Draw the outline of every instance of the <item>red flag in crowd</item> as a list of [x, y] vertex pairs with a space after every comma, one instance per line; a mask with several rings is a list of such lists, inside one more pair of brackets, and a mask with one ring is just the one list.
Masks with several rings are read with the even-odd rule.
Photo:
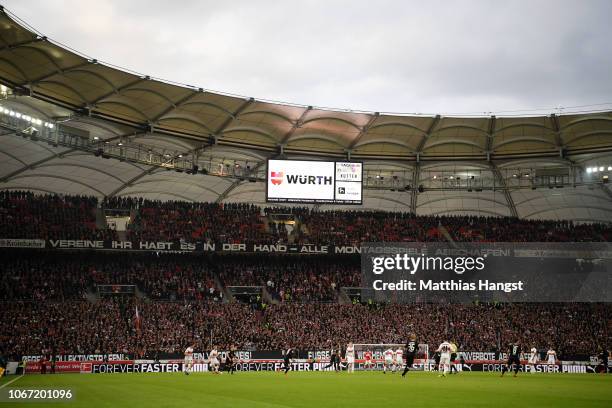
[[139, 313], [138, 306], [136, 306], [135, 311], [135, 318], [134, 322], [137, 332], [140, 332], [141, 326], [141, 317]]

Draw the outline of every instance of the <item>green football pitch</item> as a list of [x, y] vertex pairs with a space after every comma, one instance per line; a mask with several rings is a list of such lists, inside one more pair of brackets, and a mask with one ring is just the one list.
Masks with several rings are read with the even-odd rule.
[[612, 407], [612, 375], [578, 374], [521, 374], [516, 378], [509, 376], [502, 378], [493, 373], [466, 373], [440, 378], [434, 373], [412, 372], [404, 379], [398, 374], [385, 374], [373, 372], [351, 374], [326, 372], [292, 373], [285, 377], [282, 373], [262, 372], [240, 372], [232, 376], [227, 374], [194, 373], [187, 377], [181, 373], [147, 374], [87, 374], [27, 375], [5, 386], [14, 376], [3, 378], [0, 383], [4, 395], [7, 389], [52, 388], [72, 389], [76, 395], [73, 401], [58, 403], [1, 403], [0, 406], [25, 407], [57, 406], [62, 407], [156, 407], [249, 407], [253, 408], [268, 407], [384, 407], [496, 407]]

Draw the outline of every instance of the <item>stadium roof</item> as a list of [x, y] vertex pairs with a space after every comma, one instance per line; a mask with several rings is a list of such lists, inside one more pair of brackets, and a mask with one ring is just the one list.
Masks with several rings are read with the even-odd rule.
[[220, 144], [272, 151], [283, 145], [285, 153], [345, 155], [350, 150], [354, 158], [384, 157], [389, 158], [415, 158], [418, 153], [422, 160], [457, 157], [487, 159], [487, 151], [496, 158], [528, 154], [557, 155], [561, 147], [571, 152], [591, 151], [607, 147], [612, 133], [612, 116], [610, 112], [576, 115], [525, 117], [439, 117], [392, 115], [362, 112], [336, 111], [303, 106], [286, 105], [204, 91], [194, 87], [183, 86], [122, 70], [83, 56], [23, 26], [2, 12], [0, 22], [2, 43], [0, 47], [0, 78], [5, 84], [26, 94], [66, 108], [74, 112], [123, 124], [145, 132], [152, 129], [164, 135], [207, 143], [212, 135], [217, 137]]
[[[77, 149], [47, 146], [26, 139], [4, 138], [2, 153], [6, 156], [0, 174], [3, 189], [28, 188], [36, 190], [91, 194], [101, 196], [124, 195], [143, 195], [154, 198], [212, 201], [264, 201], [264, 183], [223, 177], [223, 167], [235, 162], [256, 172], [262, 171], [267, 157], [336, 157], [363, 160], [368, 171], [397, 181], [396, 186], [370, 184], [364, 207], [414, 211], [425, 214], [468, 213], [546, 218], [567, 218], [583, 220], [609, 220], [612, 213], [612, 194], [607, 186], [560, 195], [557, 190], [525, 190], [512, 179], [515, 168], [535, 168], [558, 166], [584, 171], [588, 163], [612, 165], [612, 112], [571, 112], [529, 117], [503, 116], [462, 117], [405, 115], [335, 110], [279, 103], [219, 93], [160, 80], [96, 61], [49, 39], [3, 11], [0, 15], [0, 82], [12, 90], [13, 95], [2, 102], [3, 106], [37, 116], [104, 141], [135, 143], [182, 158], [209, 169], [209, 175], [193, 177], [127, 161], [104, 160]], [[418, 196], [414, 191], [417, 185], [432, 186], [438, 175], [453, 174], [497, 180], [497, 188], [467, 193], [467, 189], [432, 188]], [[413, 191], [398, 191], [411, 184]], [[218, 175], [212, 170], [221, 165]]]

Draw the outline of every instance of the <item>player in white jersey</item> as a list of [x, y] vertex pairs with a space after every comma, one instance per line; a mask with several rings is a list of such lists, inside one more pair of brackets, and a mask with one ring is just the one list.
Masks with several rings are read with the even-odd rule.
[[185, 375], [189, 375], [192, 369], [193, 365], [193, 356], [194, 348], [195, 344], [193, 344], [188, 347], [187, 348], [184, 353], [184, 371]]
[[442, 374], [439, 375], [439, 377], [446, 377], [447, 372], [449, 371], [450, 365], [452, 345], [447, 341], [445, 341], [439, 345], [439, 348], [435, 351], [440, 353], [439, 371], [442, 371]]
[[394, 369], [401, 369], [404, 364], [403, 355], [403, 350], [400, 346], [395, 352], [395, 364]]
[[538, 358], [538, 353], [537, 348], [533, 347], [529, 350], [531, 354], [528, 360], [528, 364], [530, 367], [530, 372], [534, 375], [536, 371], [535, 367], [535, 364], [537, 364]]
[[387, 369], [391, 369], [393, 367], [394, 359], [394, 354], [393, 350], [389, 348], [389, 349], [385, 350], [383, 354], [384, 355], [383, 372], [385, 375], [387, 370]]
[[348, 343], [346, 350], [346, 354], [347, 372], [350, 373], [354, 373], [355, 355], [355, 349], [353, 343]]
[[555, 351], [551, 347], [547, 352], [547, 363], [550, 364], [556, 364], [557, 356]]
[[219, 354], [216, 348], [216, 346], [213, 346], [213, 347], [209, 354], [209, 365], [213, 373], [218, 374], [219, 374], [219, 365], [220, 367], [219, 358]]

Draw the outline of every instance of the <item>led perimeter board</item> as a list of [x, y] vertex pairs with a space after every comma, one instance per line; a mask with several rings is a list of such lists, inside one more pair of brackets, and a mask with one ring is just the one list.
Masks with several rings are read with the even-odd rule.
[[362, 205], [362, 194], [363, 164], [359, 162], [335, 161], [276, 160], [271, 159], [267, 161], [266, 201], [274, 203], [319, 203], [351, 205]]

